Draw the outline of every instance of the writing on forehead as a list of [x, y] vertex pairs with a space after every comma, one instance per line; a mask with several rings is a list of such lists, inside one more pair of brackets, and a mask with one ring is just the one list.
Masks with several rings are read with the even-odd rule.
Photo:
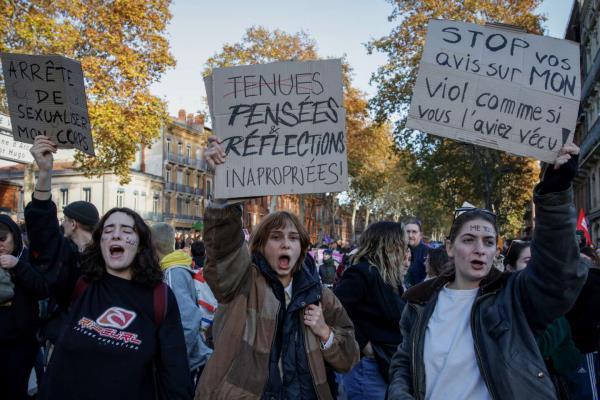
[[484, 225], [474, 224], [470, 224], [469, 229], [472, 232], [477, 232], [494, 233], [493, 229], [491, 227]]

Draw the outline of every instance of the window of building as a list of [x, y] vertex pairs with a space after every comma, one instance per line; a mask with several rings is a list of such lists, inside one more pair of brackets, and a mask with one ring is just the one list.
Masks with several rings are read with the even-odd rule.
[[188, 171], [187, 170], [186, 175], [185, 184], [188, 186], [190, 186], [190, 172]]
[[184, 214], [189, 216], [190, 214], [191, 216], [191, 206], [190, 199], [186, 199], [185, 204]]
[[183, 204], [182, 199], [181, 197], [177, 197], [176, 202], [176, 212], [177, 214], [181, 214], [182, 212]]
[[91, 194], [91, 189], [90, 187], [86, 187], [84, 188], [83, 189], [83, 200], [87, 202], [91, 202], [92, 201]]
[[136, 189], [133, 193], [133, 208], [136, 212], [138, 210], [139, 206], [139, 194], [137, 190]]
[[188, 144], [186, 147], [186, 159], [189, 161], [191, 157], [191, 145]]
[[206, 185], [206, 197], [208, 197], [212, 195], [212, 187], [211, 183], [213, 183], [209, 180], [207, 180]]
[[183, 172], [182, 170], [178, 170], [177, 173], [177, 183], [180, 185], [184, 184], [183, 183]]
[[165, 178], [167, 183], [172, 182], [171, 170], [167, 168], [165, 168]]
[[202, 186], [202, 176], [201, 174], [197, 174], [196, 179], [196, 186], [197, 188], [201, 188]]
[[62, 188], [61, 190], [60, 188], [61, 194], [61, 204], [63, 208], [67, 206], [69, 203], [69, 196], [68, 189], [66, 188]]
[[123, 207], [124, 201], [124, 194], [125, 190], [123, 188], [119, 188], [117, 191], [116, 206], [117, 207]]
[[[167, 194], [165, 196], [165, 212], [170, 214], [171, 212], [171, 196]], [[158, 198], [157, 196], [156, 198]]]
[[167, 154], [171, 154], [171, 139], [169, 138], [166, 139]]
[[154, 193], [153, 199], [152, 210], [152, 211], [154, 214], [158, 214], [159, 212], [159, 200], [160, 196], [159, 193]]
[[180, 157], [182, 155], [182, 151], [183, 145], [180, 141], [177, 146], [177, 153]]

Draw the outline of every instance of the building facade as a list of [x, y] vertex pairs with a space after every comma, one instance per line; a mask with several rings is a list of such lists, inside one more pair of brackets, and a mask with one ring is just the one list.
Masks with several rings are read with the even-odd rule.
[[579, 157], [579, 172], [574, 182], [575, 199], [576, 207], [584, 210], [589, 224], [588, 228], [592, 237], [594, 244], [598, 245], [600, 238], [600, 17], [600, 0], [575, 0], [566, 31], [565, 38], [580, 43], [581, 65], [581, 79], [582, 85], [581, 94], [580, 113], [577, 123], [575, 139], [581, 150]]
[[[52, 197], [56, 203], [60, 219], [64, 207], [71, 202], [81, 200], [92, 202], [102, 214], [114, 207], [127, 207], [136, 211], [149, 223], [164, 221], [171, 224], [179, 231], [190, 230], [193, 222], [202, 219], [207, 196], [212, 193], [212, 177], [202, 159], [202, 150], [206, 144], [210, 129], [204, 127], [204, 120], [202, 115], [186, 115], [185, 110], [181, 110], [177, 118], [172, 118], [160, 129], [160, 136], [154, 144], [146, 148], [139, 147], [130, 169], [131, 179], [127, 185], [120, 184], [118, 176], [108, 173], [98, 177], [87, 177], [81, 172], [75, 169], [72, 162], [72, 152], [64, 153], [55, 159], [52, 183]], [[17, 220], [22, 220], [24, 205], [29, 199], [30, 194], [28, 190], [31, 172], [28, 162], [11, 162], [0, 168], [0, 204], [4, 205], [3, 211], [12, 215]]]

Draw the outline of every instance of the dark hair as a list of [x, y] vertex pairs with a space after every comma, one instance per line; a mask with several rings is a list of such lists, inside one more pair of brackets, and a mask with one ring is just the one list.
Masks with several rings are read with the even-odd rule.
[[200, 257], [204, 257], [205, 255], [205, 247], [203, 241], [194, 241], [191, 245], [191, 252], [192, 256]]
[[529, 241], [517, 240], [512, 240], [508, 248], [503, 262], [505, 267], [510, 266], [512, 270], [516, 267], [516, 263], [524, 249], [525, 249], [531, 246], [531, 244]]
[[83, 274], [86, 279], [93, 281], [102, 279], [106, 274], [106, 269], [100, 246], [102, 233], [106, 220], [113, 214], [117, 212], [121, 212], [131, 217], [134, 221], [134, 228], [139, 237], [139, 244], [138, 251], [131, 265], [132, 276], [131, 281], [149, 287], [154, 287], [163, 280], [163, 274], [158, 262], [157, 256], [153, 247], [150, 228], [136, 212], [128, 208], [113, 208], [106, 213], [100, 220], [92, 234], [92, 240], [84, 252], [82, 259], [82, 264]]
[[414, 217], [412, 217], [405, 219], [403, 222], [404, 227], [406, 227], [406, 225], [411, 224], [417, 225], [419, 227], [419, 231], [422, 232], [422, 224], [420, 220], [418, 218]]
[[446, 271], [448, 267], [449, 257], [444, 247], [440, 245], [440, 247], [429, 249], [428, 254], [428, 260], [430, 275], [433, 276], [437, 276], [441, 275]]
[[287, 211], [279, 211], [266, 216], [252, 232], [250, 240], [250, 249], [252, 253], [258, 252], [262, 254], [269, 237], [270, 232], [273, 230], [284, 227], [288, 221], [292, 223], [298, 231], [301, 248], [300, 256], [297, 263], [293, 268], [294, 273], [297, 269], [304, 261], [310, 240], [308, 232], [297, 216]]
[[449, 240], [451, 244], [455, 241], [461, 229], [465, 224], [469, 222], [477, 219], [481, 219], [490, 223], [493, 227], [495, 231], [495, 235], [497, 235], [498, 230], [495, 216], [488, 211], [483, 210], [475, 208], [474, 209], [462, 212], [461, 214], [456, 217], [452, 225], [449, 236]]

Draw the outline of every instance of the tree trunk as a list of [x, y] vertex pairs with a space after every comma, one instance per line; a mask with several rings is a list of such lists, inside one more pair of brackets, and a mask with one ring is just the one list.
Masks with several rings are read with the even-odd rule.
[[366, 209], [365, 216], [365, 226], [364, 224], [363, 232], [364, 232], [369, 224], [369, 222], [371, 210], [367, 207]]
[[304, 194], [300, 194], [299, 197], [299, 217], [301, 222], [306, 226], [305, 215], [305, 196]]
[[269, 213], [277, 212], [277, 200], [278, 196], [277, 195], [274, 195], [270, 197]]
[[352, 201], [352, 208], [351, 227], [351, 237], [353, 242], [356, 241], [355, 225], [357, 212], [358, 208], [358, 205], [356, 201]]

